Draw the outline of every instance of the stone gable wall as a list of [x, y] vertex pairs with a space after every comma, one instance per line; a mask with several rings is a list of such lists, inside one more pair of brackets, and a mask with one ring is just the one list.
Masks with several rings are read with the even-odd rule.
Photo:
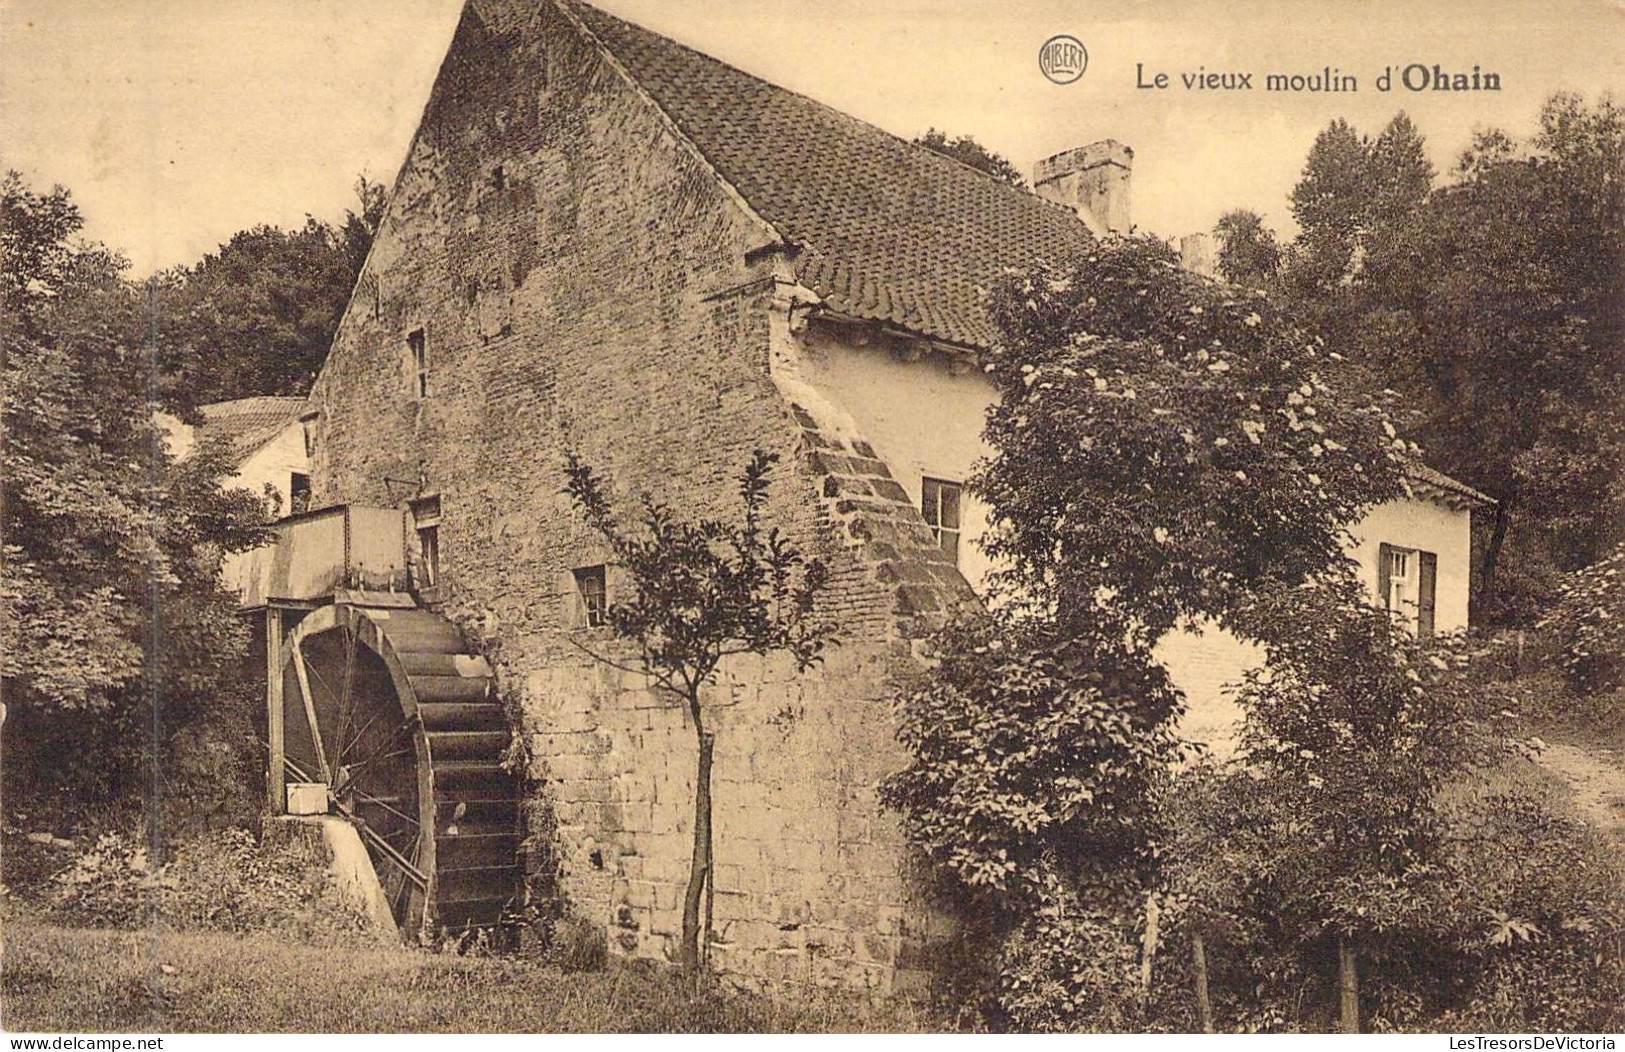
[[[649, 493], [691, 516], [735, 514], [738, 472], [756, 447], [781, 455], [770, 515], [833, 568], [828, 606], [844, 633], [823, 667], [799, 676], [781, 659], [731, 661], [706, 704], [716, 729], [714, 963], [736, 976], [892, 990], [921, 978], [916, 966], [941, 928], [912, 894], [897, 820], [878, 809], [876, 784], [902, 762], [887, 701], [890, 677], [917, 669], [911, 644], [965, 587], [934, 550], [914, 508], [870, 451], [828, 437], [775, 386], [770, 359], [785, 335], [775, 296], [785, 277], [770, 232], [744, 210], [632, 85], [550, 4], [525, 17], [482, 3], [465, 11], [379, 236], [312, 398], [322, 415], [313, 471], [317, 501], [395, 504], [423, 493], [441, 496], [441, 585], [428, 596], [490, 657], [527, 749], [533, 886], [562, 891], [576, 912], [607, 928], [614, 953], [675, 960], [690, 846], [696, 737], [681, 709], [630, 676], [585, 657], [575, 643], [614, 653], [605, 632], [575, 628], [572, 568], [604, 562], [604, 551], [560, 494], [567, 447], [612, 479], [619, 498]], [[427, 336], [428, 398], [418, 398], [407, 334], [421, 327]]]

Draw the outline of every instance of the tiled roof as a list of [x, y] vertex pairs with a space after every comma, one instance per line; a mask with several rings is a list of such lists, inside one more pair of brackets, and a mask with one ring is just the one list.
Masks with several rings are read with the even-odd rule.
[[936, 339], [973, 347], [989, 347], [997, 336], [983, 309], [982, 294], [1007, 266], [1024, 268], [1042, 259], [1058, 261], [1091, 244], [1091, 235], [1074, 213], [794, 92], [780, 88], [685, 46], [573, 0], [569, 7], [747, 203], [801, 252], [796, 261], [799, 279], [835, 312], [889, 324]]
[[200, 406], [205, 419], [196, 436], [197, 442], [227, 442], [234, 461], [239, 464], [270, 441], [299, 416], [307, 401], [303, 397], [258, 396]]
[[1491, 506], [1497, 503], [1494, 499], [1418, 460], [1411, 460], [1407, 465], [1405, 473], [1411, 480], [1423, 483], [1465, 498], [1468, 502]]

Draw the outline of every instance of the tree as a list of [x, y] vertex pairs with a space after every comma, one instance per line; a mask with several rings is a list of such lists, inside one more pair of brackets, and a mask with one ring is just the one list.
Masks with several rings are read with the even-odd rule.
[[905, 835], [927, 863], [947, 901], [957, 904], [963, 925], [959, 938], [976, 943], [967, 959], [994, 963], [997, 1009], [1023, 1031], [1076, 1028], [1123, 1029], [1137, 991], [1123, 962], [1135, 956], [1124, 918], [1135, 915], [1155, 877], [1159, 800], [1180, 751], [1171, 730], [1183, 702], [1161, 667], [1113, 633], [1064, 631], [1037, 620], [1018, 621], [997, 614], [959, 617], [931, 639], [932, 668], [898, 692], [899, 740], [910, 754], [908, 764], [882, 784], [881, 800], [903, 817]]
[[1294, 245], [1293, 278], [1301, 289], [1322, 295], [1335, 293], [1354, 272], [1359, 247], [1369, 221], [1370, 180], [1368, 144], [1344, 119], [1337, 119], [1315, 137], [1302, 176], [1288, 198], [1301, 231]]
[[1005, 344], [986, 369], [1001, 398], [988, 414], [986, 437], [994, 452], [971, 483], [991, 508], [986, 552], [1005, 567], [993, 580], [1028, 610], [1064, 625], [1077, 618], [1103, 618], [1148, 647], [1182, 618], [1206, 616], [1227, 623], [1261, 585], [1299, 582], [1343, 563], [1346, 529], [1371, 506], [1396, 496], [1409, 446], [1397, 438], [1385, 404], [1341, 387], [1346, 362], [1265, 295], [1211, 282], [1182, 271], [1172, 250], [1153, 238], [1108, 240], [1067, 268], [1042, 267], [1009, 279], [994, 297], [992, 312]]
[[34, 778], [106, 798], [126, 796], [152, 780], [141, 773], [145, 745], [160, 727], [164, 733], [212, 711], [247, 643], [234, 600], [219, 584], [219, 554], [249, 548], [263, 540], [264, 501], [242, 490], [224, 490], [217, 484], [227, 467], [213, 450], [179, 464], [167, 451], [158, 412], [195, 420], [195, 401], [182, 364], [160, 354], [148, 294], [117, 279], [122, 260], [104, 247], [75, 241], [83, 220], [66, 189], [38, 196], [14, 174], [5, 180], [3, 245], [7, 292], [1, 328], [4, 382], [0, 395], [0, 494], [4, 531], [3, 611], [0, 615], [0, 670], [11, 710], [6, 732], [31, 742], [10, 757], [38, 756]]
[[567, 458], [568, 494], [589, 525], [604, 538], [629, 585], [630, 597], [609, 604], [605, 618], [618, 636], [636, 643], [637, 652], [630, 667], [594, 652], [594, 659], [637, 672], [683, 707], [696, 734], [697, 758], [692, 863], [683, 902], [682, 966], [692, 974], [704, 966], [704, 947], [708, 945], [710, 918], [700, 905], [713, 876], [711, 771], [715, 737], [706, 724], [702, 699], [724, 660], [733, 655], [789, 652], [802, 672], [821, 660], [823, 649], [835, 639], [833, 626], [819, 618], [814, 604], [828, 577], [823, 562], [806, 556], [776, 528], [763, 524], [774, 456], [757, 450], [740, 476], [743, 516], [737, 524], [709, 519], [685, 523], [653, 498], [645, 498], [636, 529], [623, 528], [597, 475], [572, 455]]
[[1425, 154], [1425, 145], [1417, 129], [1406, 113], [1402, 111], [1393, 117], [1370, 147], [1367, 160], [1369, 201], [1362, 244], [1361, 270], [1369, 281], [1374, 274], [1378, 280], [1385, 269], [1393, 264], [1394, 254], [1403, 252], [1407, 243], [1405, 233], [1429, 198], [1435, 173]]
[[1273, 629], [1257, 594], [1287, 594], [1315, 579], [1352, 579], [1344, 551], [1347, 527], [1369, 506], [1395, 495], [1407, 446], [1398, 439], [1382, 405], [1338, 386], [1343, 363], [1262, 294], [1219, 284], [1182, 271], [1171, 248], [1153, 238], [1111, 238], [1079, 259], [1010, 276], [994, 291], [991, 313], [1003, 340], [985, 367], [1000, 400], [989, 410], [985, 435], [993, 451], [969, 483], [990, 509], [984, 549], [1002, 568], [991, 577], [997, 603], [985, 622], [952, 625], [934, 640], [936, 667], [897, 695], [908, 765], [887, 783], [884, 799], [903, 814], [906, 834], [963, 904], [972, 929], [996, 938], [1001, 1008], [1024, 1027], [1121, 1026], [1136, 984], [1122, 974], [1145, 895], [1157, 887], [1163, 841], [1162, 799], [1181, 751], [1171, 731], [1184, 703], [1151, 653], [1157, 640], [1184, 618], [1210, 617], [1250, 638]]
[[384, 187], [362, 176], [355, 185], [360, 211], [350, 210], [339, 227], [308, 216], [303, 228], [289, 231], [263, 224], [240, 232], [195, 265], [165, 274], [160, 281], [161, 310], [169, 320], [170, 339], [180, 342], [194, 360], [200, 397], [204, 402], [256, 395], [303, 395], [323, 363], [341, 315], [347, 305], [381, 218], [386, 196]]
[[[1244, 710], [1242, 754], [1269, 832], [1278, 842], [1260, 846], [1272, 877], [1274, 906], [1300, 940], [1336, 942], [1342, 1029], [1359, 1031], [1358, 958], [1362, 942], [1431, 930], [1446, 845], [1438, 791], [1484, 755], [1479, 735], [1486, 692], [1464, 674], [1472, 655], [1459, 637], [1415, 638], [1384, 610], [1373, 606], [1350, 575], [1317, 581], [1307, 588], [1259, 596], [1256, 606], [1268, 657], [1267, 669], [1250, 672], [1236, 697]], [[1265, 832], [1256, 826], [1243, 835]]]
[[1261, 216], [1244, 208], [1225, 213], [1216, 224], [1214, 233], [1219, 243], [1217, 266], [1220, 276], [1233, 284], [1255, 288], [1270, 288], [1274, 286], [1283, 262], [1283, 251], [1274, 231], [1265, 225]]
[[950, 139], [947, 134], [932, 127], [925, 134], [914, 139], [914, 143], [990, 175], [999, 181], [1018, 189], [1027, 190], [1027, 185], [1019, 170], [1004, 157], [986, 148], [969, 135], [963, 135]]
[[[1625, 457], [1625, 377], [1619, 304], [1625, 297], [1625, 201], [1621, 195], [1625, 126], [1620, 110], [1607, 98], [1589, 108], [1576, 96], [1558, 95], [1543, 108], [1540, 132], [1522, 149], [1501, 132], [1482, 133], [1457, 168], [1456, 181], [1435, 191], [1414, 217], [1407, 247], [1364, 293], [1373, 309], [1402, 313], [1408, 320], [1405, 343], [1392, 353], [1410, 364], [1395, 374], [1423, 412], [1420, 434], [1437, 462], [1498, 500], [1484, 544], [1475, 606], [1494, 620], [1528, 622], [1548, 593], [1539, 567], [1568, 572], [1598, 559], [1619, 539], [1625, 508], [1619, 465]], [[1510, 549], [1522, 580], [1503, 582], [1499, 572]]]

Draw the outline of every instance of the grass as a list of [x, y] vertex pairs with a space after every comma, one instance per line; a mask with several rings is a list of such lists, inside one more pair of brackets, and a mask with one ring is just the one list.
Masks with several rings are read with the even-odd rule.
[[7, 918], [0, 981], [0, 1023], [11, 1032], [705, 1032], [909, 1032], [930, 1025], [906, 1007], [872, 1007], [848, 995], [809, 995], [789, 1000], [713, 990], [694, 993], [675, 974], [616, 964], [601, 972], [570, 973], [523, 958], [442, 956], [392, 946], [314, 947], [258, 936], [65, 928], [26, 915]]

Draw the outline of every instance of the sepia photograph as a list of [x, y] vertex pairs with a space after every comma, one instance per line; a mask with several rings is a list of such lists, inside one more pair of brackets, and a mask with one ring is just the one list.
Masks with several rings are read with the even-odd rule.
[[1187, 1046], [1211, 1034], [1435, 1035], [1448, 1048], [1613, 1049], [1625, 1028], [1625, 7], [1615, 0], [1125, 0], [757, 0], [0, 0], [0, 1025], [14, 1049], [188, 1049], [188, 1035], [839, 1034], [1152, 1035]]

